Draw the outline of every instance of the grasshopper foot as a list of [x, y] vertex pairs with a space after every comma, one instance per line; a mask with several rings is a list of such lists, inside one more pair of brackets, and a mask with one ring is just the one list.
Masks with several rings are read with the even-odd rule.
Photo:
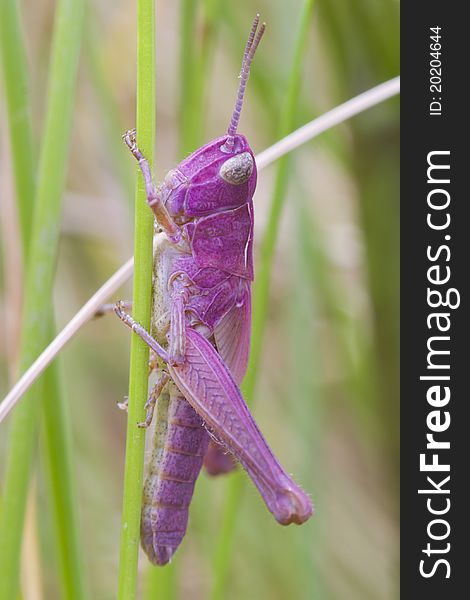
[[128, 412], [128, 397], [125, 397], [123, 402], [117, 402], [117, 407], [121, 410]]
[[[96, 311], [94, 316], [95, 318], [103, 316], [115, 310], [115, 303], [107, 303], [109, 304], [104, 304]], [[120, 306], [125, 310], [132, 310], [132, 301], [121, 301]]]
[[134, 152], [135, 149], [137, 149], [136, 142], [136, 129], [134, 128], [129, 130], [124, 134], [123, 134], [122, 138], [131, 151]]

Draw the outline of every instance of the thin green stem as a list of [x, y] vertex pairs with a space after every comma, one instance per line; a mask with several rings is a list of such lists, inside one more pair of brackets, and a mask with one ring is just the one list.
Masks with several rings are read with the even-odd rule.
[[163, 568], [152, 566], [150, 562], [145, 574], [143, 590], [143, 600], [156, 600], [160, 598], [164, 600], [175, 600], [178, 598], [177, 589], [177, 561], [172, 561]]
[[[145, 431], [135, 425], [144, 418], [144, 407], [148, 390], [148, 347], [136, 336], [132, 336], [131, 349], [128, 416], [120, 556], [118, 598], [122, 600], [132, 600], [136, 595], [139, 541], [140, 537], [140, 518], [144, 455]], [[137, 0], [137, 143], [152, 166], [155, 142], [155, 104], [156, 100], [155, 79], [156, 46], [155, 33], [155, 0]], [[133, 315], [147, 330], [150, 325], [152, 259], [153, 216], [146, 203], [146, 196], [142, 178], [139, 173], [135, 201], [135, 222]]]
[[[253, 293], [253, 312], [250, 360], [242, 388], [243, 395], [248, 404], [252, 404], [261, 356], [262, 343], [268, 305], [268, 297], [274, 253], [288, 177], [288, 163], [289, 157], [285, 156], [278, 160], [274, 191], [266, 231], [264, 235]], [[214, 563], [214, 583], [211, 595], [212, 600], [224, 598], [224, 589], [230, 566], [230, 557], [236, 526], [236, 513], [241, 499], [243, 482], [242, 477], [237, 477], [228, 483], [227, 497], [222, 522], [221, 533], [216, 548], [216, 557]], [[296, 111], [301, 82], [302, 64], [313, 7], [315, 0], [305, 0], [300, 18], [293, 59], [288, 80], [286, 101], [282, 110], [278, 137], [281, 138], [288, 134], [295, 126]]]
[[[25, 370], [47, 343], [51, 333], [50, 321], [52, 301], [52, 292], [60, 228], [61, 204], [71, 127], [76, 78], [80, 45], [83, 10], [82, 0], [61, 0], [57, 7], [51, 58], [47, 113], [44, 140], [41, 153], [34, 207], [34, 216], [25, 290], [24, 318], [22, 332], [20, 369]], [[40, 407], [41, 385], [36, 385], [18, 408], [11, 423], [9, 453], [6, 467], [4, 505], [0, 522], [0, 598], [10, 599], [17, 596], [21, 546], [26, 500], [36, 440], [37, 419]], [[67, 597], [79, 598], [81, 587], [80, 565], [75, 565], [76, 573], [69, 576], [77, 586], [77, 592]], [[30, 207], [34, 187], [30, 187], [20, 201], [20, 215], [26, 204]], [[30, 172], [23, 174], [30, 185], [33, 180], [31, 164]], [[27, 72], [23, 70], [19, 77], [23, 82], [27, 82]], [[28, 144], [33, 136], [24, 133], [23, 141]], [[25, 240], [29, 238], [26, 225], [23, 229]], [[25, 69], [25, 62], [20, 62], [20, 68]], [[23, 101], [22, 106], [29, 106], [29, 101]], [[21, 40], [17, 33], [9, 32], [15, 37]], [[28, 122], [25, 116], [24, 132]], [[62, 527], [71, 525], [62, 521]]]

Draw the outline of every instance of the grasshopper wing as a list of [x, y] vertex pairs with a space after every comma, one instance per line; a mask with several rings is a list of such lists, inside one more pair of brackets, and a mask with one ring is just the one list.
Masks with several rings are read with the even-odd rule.
[[240, 385], [245, 374], [248, 362], [250, 345], [251, 325], [251, 294], [249, 285], [247, 285], [241, 301], [230, 310], [221, 320], [214, 329], [214, 333], [217, 349], [225, 364], [229, 369], [236, 383]]
[[[236, 383], [240, 385], [245, 374], [248, 362], [249, 354], [251, 327], [251, 296], [249, 284], [247, 284], [242, 300], [234, 306], [230, 310], [215, 327], [214, 334], [217, 350], [225, 364], [229, 369]], [[225, 448], [211, 439], [204, 461], [205, 467], [208, 473], [213, 476], [230, 472], [235, 466], [232, 456], [227, 454]]]
[[302, 523], [310, 517], [313, 511], [310, 500], [303, 490], [292, 481], [279, 464], [260, 432], [232, 376], [219, 355], [207, 339], [193, 329], [187, 327], [186, 353], [184, 364], [176, 366], [168, 365], [172, 378], [184, 396], [202, 418], [208, 428], [242, 464], [259, 490], [268, 508], [281, 524]]
[[207, 473], [211, 476], [216, 476], [226, 474], [232, 471], [236, 468], [236, 463], [232, 454], [227, 451], [225, 447], [220, 444], [221, 443], [211, 438], [204, 459], [204, 466]]

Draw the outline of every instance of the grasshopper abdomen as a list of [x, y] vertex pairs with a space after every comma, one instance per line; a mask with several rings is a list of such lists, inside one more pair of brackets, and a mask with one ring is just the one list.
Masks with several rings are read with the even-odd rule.
[[193, 494], [195, 482], [200, 472], [209, 441], [209, 436], [202, 423], [201, 419], [184, 398], [174, 384], [169, 383], [167, 391], [160, 396], [157, 407], [157, 423], [143, 491], [141, 530], [142, 545], [150, 560], [156, 564], [163, 565], [169, 561], [181, 542], [185, 534], [188, 520], [188, 508]]

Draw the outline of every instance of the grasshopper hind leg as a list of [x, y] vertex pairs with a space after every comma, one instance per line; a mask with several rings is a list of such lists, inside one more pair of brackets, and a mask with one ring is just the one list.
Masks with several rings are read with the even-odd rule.
[[158, 190], [153, 183], [149, 163], [137, 146], [136, 139], [136, 130], [133, 129], [126, 132], [123, 136], [123, 140], [137, 161], [143, 176], [148, 204], [154, 213], [158, 223], [169, 239], [175, 243], [179, 242], [181, 238], [181, 232], [179, 227], [174, 221], [164, 204]]
[[155, 354], [168, 364], [169, 361], [169, 356], [167, 351], [148, 333], [146, 329], [124, 310], [124, 306], [121, 302], [117, 302], [114, 307], [114, 312], [123, 322], [126, 325], [144, 341]]

